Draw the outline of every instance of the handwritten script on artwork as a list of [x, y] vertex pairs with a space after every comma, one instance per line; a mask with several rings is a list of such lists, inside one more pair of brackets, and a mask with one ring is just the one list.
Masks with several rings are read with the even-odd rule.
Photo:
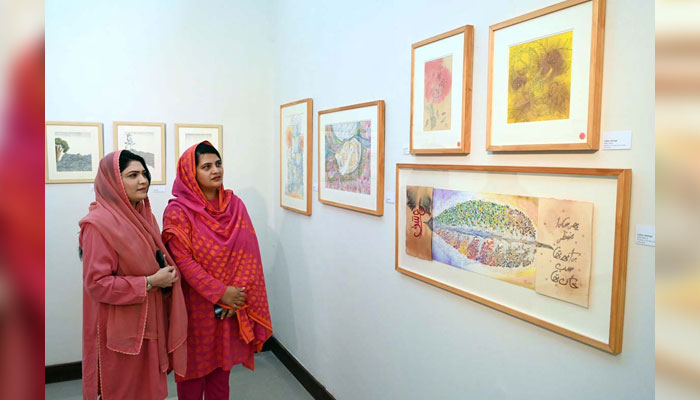
[[551, 244], [551, 248], [539, 247], [536, 256], [537, 271], [536, 278], [536, 292], [586, 307], [588, 306], [592, 241], [593, 204], [585, 202], [540, 198], [538, 210], [539, 217], [538, 228], [538, 241]]
[[409, 255], [426, 260], [432, 260], [432, 206], [433, 188], [429, 187], [415, 186], [407, 186], [406, 191], [406, 251]]
[[418, 208], [412, 211], [413, 216], [412, 219], [413, 224], [412, 229], [414, 229], [413, 237], [421, 237], [423, 233], [423, 224], [422, 217], [426, 214], [426, 210], [422, 206], [418, 206]]

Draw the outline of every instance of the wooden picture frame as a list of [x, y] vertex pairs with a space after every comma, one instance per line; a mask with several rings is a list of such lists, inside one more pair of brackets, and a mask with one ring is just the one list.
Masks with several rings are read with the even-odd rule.
[[206, 140], [210, 142], [222, 155], [223, 153], [223, 142], [222, 125], [214, 124], [193, 124], [175, 123], [175, 166], [181, 155], [191, 146]]
[[280, 105], [280, 207], [305, 215], [310, 216], [312, 212], [311, 192], [312, 164], [313, 132], [313, 102], [312, 98], [308, 98]]
[[568, 0], [491, 26], [489, 30], [489, 68], [487, 92], [487, 104], [486, 151], [515, 151], [598, 150], [600, 138], [603, 61], [604, 48], [605, 0]]
[[[604, 169], [537, 167], [406, 164], [397, 164], [396, 181], [395, 269], [404, 274], [610, 353], [617, 354], [622, 351], [629, 224], [631, 169]], [[440, 259], [442, 251], [456, 249], [478, 266], [488, 268], [489, 251], [494, 250], [493, 242], [487, 246], [483, 235], [462, 241], [471, 232], [462, 226], [463, 237], [452, 242], [444, 239], [445, 211], [450, 219], [454, 210], [479, 210], [473, 214], [489, 220], [495, 207], [488, 207], [482, 203], [469, 205], [459, 200], [446, 204], [444, 199], [454, 199], [443, 195], [455, 190], [489, 193], [493, 196], [526, 197], [585, 204], [591, 203], [589, 246], [590, 284], [587, 288], [590, 303], [583, 307], [480, 272], [475, 269], [454, 267]], [[430, 200], [419, 202], [432, 209], [417, 214], [416, 187], [437, 187], [430, 194]], [[423, 240], [423, 230], [432, 235], [427, 243], [433, 243], [428, 257], [407, 252], [416, 250], [415, 240]], [[549, 251], [559, 260], [563, 259], [555, 248], [545, 249], [543, 243], [535, 242], [532, 246], [541, 254]], [[501, 247], [505, 238], [501, 235], [495, 250], [512, 254], [508, 246]], [[538, 228], [548, 221], [542, 214], [536, 218]], [[420, 229], [419, 239], [408, 236]], [[560, 283], [557, 276], [548, 285]], [[558, 219], [554, 225], [558, 228], [563, 220]], [[491, 221], [504, 221], [498, 215]], [[541, 273], [548, 274], [550, 270], [542, 269]], [[475, 253], [461, 252], [465, 243], [465, 250]], [[566, 244], [579, 243], [572, 240]]]
[[165, 141], [165, 123], [143, 122], [135, 122], [115, 121], [113, 124], [114, 150], [128, 149], [144, 157], [151, 174], [151, 184], [166, 184]]
[[[318, 197], [320, 202], [326, 204], [378, 216], [383, 215], [384, 177], [384, 144], [385, 104], [383, 100], [363, 103], [335, 108], [318, 112]], [[327, 138], [333, 141], [327, 144]]]
[[49, 184], [60, 183], [93, 183], [99, 167], [99, 163], [103, 155], [103, 128], [102, 123], [86, 122], [67, 122], [45, 121], [45, 183]]
[[471, 131], [472, 81], [474, 40], [474, 29], [472, 25], [467, 25], [413, 44], [411, 49], [410, 154], [466, 154], [470, 153]]

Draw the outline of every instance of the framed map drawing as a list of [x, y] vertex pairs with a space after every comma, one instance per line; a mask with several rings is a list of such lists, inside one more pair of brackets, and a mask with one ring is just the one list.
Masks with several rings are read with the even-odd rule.
[[486, 150], [491, 151], [582, 150], [599, 150], [605, 14], [605, 0], [570, 0], [491, 26], [489, 34], [489, 69], [487, 93], [487, 133]]
[[312, 117], [313, 103], [311, 98], [280, 105], [280, 207], [306, 215], [311, 215], [311, 188], [312, 154], [313, 141], [312, 130], [313, 121]]
[[133, 152], [143, 157], [151, 174], [152, 179], [151, 184], [166, 184], [165, 171], [165, 123], [137, 122], [114, 122], [113, 126], [114, 144], [115, 151], [125, 149]]
[[45, 124], [45, 183], [72, 183], [93, 182], [98, 170], [99, 162], [103, 155], [103, 132], [101, 123], [69, 122], [47, 122]]
[[473, 49], [473, 41], [474, 33], [473, 26], [468, 25], [419, 42], [412, 45], [411, 94], [410, 152], [414, 154], [465, 154], [470, 152], [470, 145]]
[[222, 125], [190, 124], [175, 124], [175, 155], [176, 153], [175, 165], [184, 151], [193, 145], [198, 144], [203, 141], [208, 141], [221, 153], [223, 153], [222, 144], [223, 146]]
[[318, 193], [320, 202], [357, 211], [379, 216], [383, 215], [384, 175], [384, 113], [385, 105], [383, 100], [370, 102], [321, 111], [318, 114], [318, 164], [319, 174]]
[[611, 353], [621, 353], [624, 309], [631, 173], [629, 169], [601, 169], [397, 164], [395, 269], [405, 274]]

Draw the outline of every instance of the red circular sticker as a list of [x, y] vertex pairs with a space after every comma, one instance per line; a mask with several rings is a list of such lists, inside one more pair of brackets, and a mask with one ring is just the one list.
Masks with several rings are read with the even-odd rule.
[[458, 141], [457, 143], [457, 147], [461, 147], [461, 141]]
[[579, 136], [579, 137], [581, 140], [585, 139], [586, 136], [585, 133], [581, 132]]

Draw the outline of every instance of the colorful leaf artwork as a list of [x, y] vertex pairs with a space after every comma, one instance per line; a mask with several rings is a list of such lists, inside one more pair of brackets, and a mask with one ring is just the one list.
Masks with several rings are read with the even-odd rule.
[[417, 258], [438, 262], [520, 286], [557, 299], [588, 307], [589, 284], [591, 263], [593, 204], [585, 202], [501, 194], [472, 192], [413, 186], [406, 186], [406, 253]]

